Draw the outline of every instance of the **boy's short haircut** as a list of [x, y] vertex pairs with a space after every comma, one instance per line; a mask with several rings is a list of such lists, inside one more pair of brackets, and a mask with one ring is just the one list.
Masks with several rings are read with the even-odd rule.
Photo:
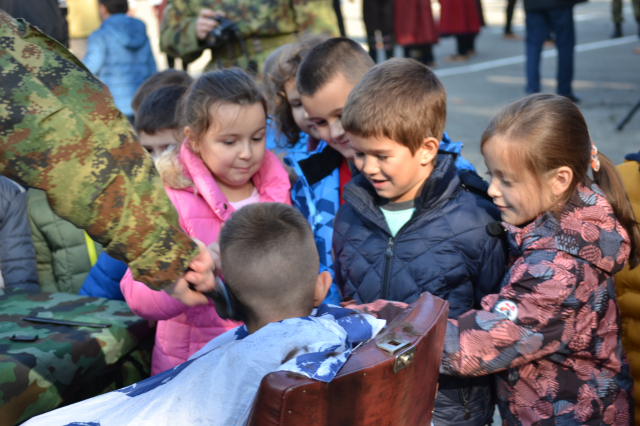
[[313, 310], [313, 298], [319, 265], [319, 257], [311, 228], [305, 218], [294, 207], [280, 203], [256, 203], [244, 207], [236, 212], [226, 222], [220, 233], [221, 262], [225, 281], [245, 309], [249, 318], [254, 320], [268, 314]]
[[128, 0], [97, 0], [105, 6], [109, 14], [113, 14], [128, 13]]
[[438, 77], [426, 66], [413, 59], [403, 58], [392, 58], [372, 68], [357, 84], [351, 92], [345, 104], [341, 120], [345, 131], [361, 137], [386, 137], [408, 147], [413, 155], [426, 137], [433, 137], [442, 140], [446, 119], [446, 91]]
[[174, 85], [181, 86], [188, 88], [194, 80], [185, 72], [173, 69], [169, 69], [164, 71], [155, 73], [142, 83], [135, 93], [131, 103], [132, 108], [135, 114], [145, 98], [161, 87]]
[[181, 121], [177, 114], [182, 99], [188, 88], [184, 86], [166, 86], [158, 89], [148, 96], [141, 104], [135, 116], [134, 126], [139, 133], [143, 132], [149, 135], [153, 135], [161, 131], [168, 129], [178, 129]]
[[369, 54], [356, 42], [347, 38], [332, 38], [316, 46], [310, 50], [298, 68], [296, 79], [296, 84], [301, 95], [312, 96], [321, 88], [339, 74], [352, 83], [356, 83], [374, 64]]

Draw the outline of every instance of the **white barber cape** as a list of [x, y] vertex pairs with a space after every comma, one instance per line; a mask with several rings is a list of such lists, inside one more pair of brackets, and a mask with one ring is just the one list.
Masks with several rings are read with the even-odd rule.
[[385, 321], [357, 311], [330, 305], [321, 305], [308, 317], [288, 319], [277, 323], [271, 323], [250, 335], [244, 325], [231, 330], [215, 338], [183, 364], [133, 385], [40, 415], [26, 422], [25, 426], [104, 426], [149, 425], [153, 426], [204, 425], [244, 425], [248, 418], [254, 398], [263, 377], [271, 372], [281, 370], [294, 372], [321, 381], [330, 382], [346, 361], [354, 347], [376, 336], [385, 325]]

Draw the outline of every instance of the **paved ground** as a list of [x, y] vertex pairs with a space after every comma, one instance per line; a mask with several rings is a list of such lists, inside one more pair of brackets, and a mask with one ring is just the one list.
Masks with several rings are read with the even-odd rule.
[[[638, 28], [632, 16], [630, 4], [625, 4], [624, 38], [613, 40], [608, 38], [611, 31], [610, 4], [609, 0], [593, 0], [575, 7], [577, 34], [577, 52], [575, 56], [575, 91], [583, 98], [580, 107], [587, 120], [594, 141], [600, 150], [610, 156], [615, 163], [623, 162], [624, 154], [640, 150], [640, 111], [621, 133], [615, 130], [616, 125], [640, 98], [640, 55], [633, 54], [633, 48], [640, 45], [637, 35]], [[483, 0], [485, 15], [488, 24], [477, 40], [477, 56], [463, 64], [445, 64], [441, 59], [455, 51], [455, 42], [453, 38], [442, 39], [434, 49], [437, 64], [435, 69], [447, 88], [449, 100], [447, 130], [453, 139], [464, 141], [465, 147], [463, 153], [482, 173], [485, 169], [479, 150], [479, 139], [493, 114], [502, 106], [524, 95], [524, 42], [503, 40], [501, 34], [506, 0]], [[358, 41], [363, 42], [364, 29], [361, 20], [361, 1], [343, 0], [348, 35]], [[543, 91], [555, 91], [555, 48], [544, 53], [550, 56], [543, 59]], [[157, 23], [151, 12], [146, 0], [137, 0], [136, 15], [145, 20], [157, 51]], [[520, 1], [517, 6], [514, 21], [516, 33], [523, 34], [524, 15]], [[198, 74], [208, 59], [204, 57], [190, 66], [190, 73]], [[157, 57], [161, 68], [166, 67], [166, 62], [161, 54]], [[438, 4], [434, 2], [434, 14], [439, 14]]]

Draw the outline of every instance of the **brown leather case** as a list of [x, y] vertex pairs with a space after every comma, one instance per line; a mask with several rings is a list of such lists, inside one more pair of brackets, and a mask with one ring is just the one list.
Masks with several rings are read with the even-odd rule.
[[[291, 426], [310, 425], [317, 426], [398, 425], [405, 426], [430, 425], [438, 381], [438, 373], [443, 349], [449, 305], [443, 300], [425, 292], [421, 297], [398, 315], [376, 338], [357, 349], [350, 357], [333, 381], [326, 383], [296, 376], [286, 372], [273, 372], [264, 377], [259, 388], [247, 426]], [[389, 342], [392, 347], [407, 340], [411, 344], [391, 355], [378, 347], [376, 343]], [[395, 365], [404, 366], [403, 360], [409, 365], [394, 373]], [[416, 351], [411, 358], [413, 347]]]

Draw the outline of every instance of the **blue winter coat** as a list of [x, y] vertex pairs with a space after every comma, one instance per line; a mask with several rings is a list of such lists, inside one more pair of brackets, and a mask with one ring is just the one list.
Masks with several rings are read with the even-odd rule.
[[86, 54], [82, 61], [86, 67], [101, 81], [107, 86], [113, 96], [116, 107], [126, 116], [133, 116], [131, 101], [137, 89], [147, 78], [156, 72], [156, 66], [149, 40], [147, 36], [145, 24], [141, 21], [123, 14], [114, 14], [105, 20], [99, 28], [88, 37]]
[[[309, 153], [293, 152], [284, 159], [285, 164], [294, 169], [298, 177], [297, 181], [293, 184], [291, 192], [293, 206], [302, 213], [312, 226], [316, 243], [320, 257], [320, 271], [329, 271], [334, 276], [333, 260], [331, 250], [333, 235], [333, 220], [340, 206], [339, 187], [339, 168], [343, 160], [343, 156], [327, 145], [325, 141], [320, 141], [316, 150]], [[457, 169], [475, 170], [471, 164], [459, 154], [463, 146], [461, 142], [452, 142], [445, 131], [439, 149], [440, 151], [453, 153]], [[324, 302], [336, 304], [342, 300], [338, 288], [334, 281]]]
[[[360, 304], [382, 299], [412, 303], [423, 292], [427, 291], [448, 301], [450, 305], [450, 318], [455, 318], [469, 310], [478, 307], [482, 297], [499, 291], [502, 278], [506, 271], [507, 247], [505, 239], [500, 236], [502, 229], [494, 230], [495, 222], [500, 220], [499, 211], [484, 194], [488, 185], [474, 171], [457, 171], [453, 154], [438, 154], [437, 165], [424, 186], [419, 205], [412, 217], [393, 238], [379, 206], [379, 198], [374, 189], [363, 175], [356, 176], [344, 188], [343, 197], [346, 202], [339, 210], [334, 221], [333, 249], [335, 256], [335, 279], [344, 297], [355, 298]], [[485, 425], [493, 412], [488, 379], [459, 379], [443, 375], [434, 413], [434, 425]], [[470, 418], [465, 421], [464, 416], [468, 410]]]
[[91, 269], [88, 275], [79, 291], [79, 295], [94, 297], [101, 297], [116, 300], [125, 300], [120, 288], [120, 282], [124, 275], [127, 269], [126, 263], [112, 258], [103, 251], [98, 258], [96, 263]]

